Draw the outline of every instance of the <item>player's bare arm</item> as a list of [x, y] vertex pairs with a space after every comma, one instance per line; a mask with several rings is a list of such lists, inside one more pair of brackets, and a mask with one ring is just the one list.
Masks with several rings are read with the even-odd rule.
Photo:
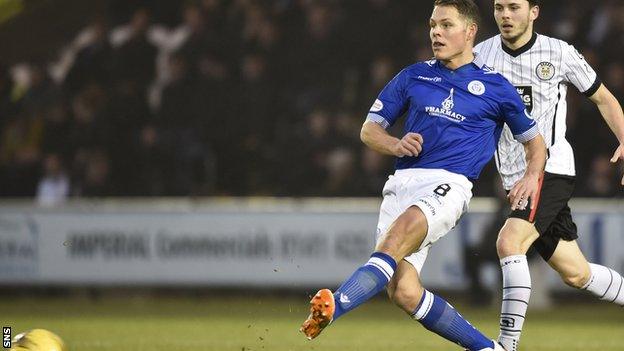
[[[611, 163], [615, 163], [619, 160], [624, 160], [624, 114], [621, 106], [613, 94], [602, 84], [597, 91], [589, 99], [596, 104], [602, 116], [619, 141], [619, 146], [615, 151], [611, 159]], [[623, 176], [621, 183], [624, 186], [624, 178]]]
[[538, 136], [523, 144], [526, 153], [527, 163], [527, 168], [524, 175], [514, 186], [511, 190], [508, 195], [512, 210], [526, 208], [528, 198], [530, 201], [530, 209], [534, 209], [538, 197], [539, 185], [539, 180], [543, 173], [546, 160], [546, 146], [540, 133]]
[[395, 157], [414, 156], [418, 156], [422, 150], [423, 139], [421, 135], [417, 133], [407, 133], [403, 138], [399, 139], [391, 135], [381, 126], [379, 124], [372, 121], [366, 121], [362, 127], [360, 135], [362, 142], [372, 149], [383, 154], [397, 156]]

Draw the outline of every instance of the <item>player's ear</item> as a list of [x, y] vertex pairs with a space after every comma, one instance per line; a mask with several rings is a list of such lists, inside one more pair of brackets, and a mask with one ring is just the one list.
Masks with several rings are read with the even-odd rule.
[[467, 36], [467, 40], [470, 41], [474, 42], [478, 29], [478, 25], [474, 22], [469, 22], [467, 26], [467, 31], [466, 29]]
[[539, 12], [540, 10], [539, 6], [535, 5], [530, 10], [530, 20], [535, 21], [539, 16]]

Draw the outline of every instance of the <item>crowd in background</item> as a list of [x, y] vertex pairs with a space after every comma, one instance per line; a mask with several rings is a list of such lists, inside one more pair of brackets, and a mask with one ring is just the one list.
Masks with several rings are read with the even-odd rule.
[[[378, 196], [394, 160], [369, 150], [359, 140], [359, 130], [368, 110], [380, 90], [402, 67], [431, 57], [427, 21], [432, 6], [409, 0], [262, 0], [151, 1], [112, 1], [108, 13], [94, 20], [57, 51], [54, 59], [0, 67], [0, 196], [35, 196], [45, 204], [67, 197], [132, 196], [274, 195], [279, 196]], [[548, 1], [543, 7], [537, 31], [572, 42], [583, 53], [612, 92], [624, 103], [624, 63], [620, 57], [624, 44], [624, 2]], [[623, 193], [618, 183], [624, 168], [608, 163], [617, 141], [601, 118], [596, 107], [580, 94], [568, 95], [568, 138], [576, 149], [578, 196], [615, 197]], [[498, 177], [490, 164], [474, 192], [478, 196], [492, 196]], [[483, 17], [480, 40], [496, 32], [491, 10], [492, 0], [481, 0]]]

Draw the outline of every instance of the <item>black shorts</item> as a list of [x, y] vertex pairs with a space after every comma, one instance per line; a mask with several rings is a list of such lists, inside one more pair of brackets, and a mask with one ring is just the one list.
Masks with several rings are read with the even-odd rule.
[[571, 211], [568, 204], [574, 189], [575, 177], [549, 173], [545, 172], [541, 188], [540, 197], [537, 208], [532, 211], [528, 206], [526, 210], [514, 210], [509, 214], [508, 218], [518, 218], [533, 222], [540, 236], [531, 246], [547, 261], [551, 258], [558, 244], [559, 240], [572, 241], [577, 239], [578, 237], [576, 224], [572, 221]]

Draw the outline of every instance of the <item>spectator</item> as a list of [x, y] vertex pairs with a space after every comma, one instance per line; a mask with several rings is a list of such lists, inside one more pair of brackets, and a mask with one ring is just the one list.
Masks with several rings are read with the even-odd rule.
[[34, 196], [36, 191], [36, 186], [39, 176], [39, 163], [41, 155], [41, 143], [43, 132], [43, 120], [36, 115], [23, 113], [16, 116], [8, 122], [6, 127], [3, 132], [0, 147], [0, 169], [2, 169], [3, 178], [2, 194], [6, 196]]
[[109, 86], [111, 77], [112, 69], [113, 50], [108, 39], [108, 28], [103, 20], [98, 20], [93, 23], [90, 28], [90, 37], [88, 43], [77, 52], [74, 58], [73, 63], [65, 79], [64, 83], [66, 88], [69, 93], [74, 93], [80, 90], [88, 84], [95, 83], [101, 86]]
[[[392, 159], [369, 156], [353, 132], [361, 124], [375, 96], [401, 65], [431, 58], [430, 44], [421, 38], [429, 28], [416, 23], [430, 15], [419, 10], [419, 2], [404, 0], [278, 0], [124, 1], [113, 0], [108, 14], [94, 20], [59, 51], [59, 59], [49, 66], [39, 59], [9, 69], [0, 65], [0, 185], [0, 196], [34, 195], [49, 154], [56, 154], [65, 164], [74, 195], [194, 195], [198, 194], [312, 196], [345, 195], [378, 196], [376, 184], [383, 180]], [[579, 0], [542, 2], [541, 17], [546, 17], [538, 31], [567, 37], [583, 48], [582, 52], [620, 101], [624, 99], [624, 70], [618, 49], [624, 35], [624, 7], [619, 1], [605, 0], [590, 4]], [[570, 90], [568, 134], [576, 147], [578, 179], [589, 179], [594, 173], [600, 178], [578, 188], [586, 196], [610, 196], [620, 188], [605, 189], [606, 163], [593, 158], [611, 150], [614, 143], [605, 124], [595, 124], [595, 109]], [[489, 185], [496, 175], [486, 170], [474, 191], [476, 196], [495, 194]], [[482, 38], [495, 31], [492, 21], [483, 21], [480, 31]], [[485, 13], [493, 10], [491, 0], [477, 0]], [[392, 129], [400, 134], [400, 125]]]
[[104, 151], [96, 149], [86, 154], [84, 160], [84, 168], [80, 170], [81, 174], [74, 190], [78, 196], [89, 197], [101, 197], [114, 195], [114, 190], [109, 179], [109, 159]]
[[155, 67], [157, 50], [155, 46], [148, 41], [147, 35], [147, 31], [150, 19], [147, 9], [141, 8], [134, 13], [131, 21], [128, 25], [118, 29], [113, 34], [113, 43], [114, 47], [113, 58], [113, 75], [116, 81], [122, 81], [126, 80], [131, 81], [138, 86], [138, 90], [146, 94], [148, 85], [151, 83], [155, 76]]
[[148, 124], [142, 128], [140, 132], [136, 137], [135, 142], [129, 150], [132, 150], [131, 154], [134, 161], [132, 170], [129, 174], [127, 181], [131, 186], [130, 194], [138, 196], [156, 196], [170, 193], [172, 175], [174, 168], [171, 154], [162, 139], [162, 135], [155, 126]]
[[2, 135], [5, 125], [8, 121], [9, 117], [14, 116], [17, 111], [18, 107], [14, 97], [15, 88], [15, 84], [6, 67], [0, 63], [0, 135]]
[[43, 176], [39, 182], [36, 195], [37, 203], [42, 206], [52, 206], [63, 203], [68, 197], [70, 189], [70, 180], [66, 173], [59, 155], [57, 154], [49, 154], [44, 157]]

